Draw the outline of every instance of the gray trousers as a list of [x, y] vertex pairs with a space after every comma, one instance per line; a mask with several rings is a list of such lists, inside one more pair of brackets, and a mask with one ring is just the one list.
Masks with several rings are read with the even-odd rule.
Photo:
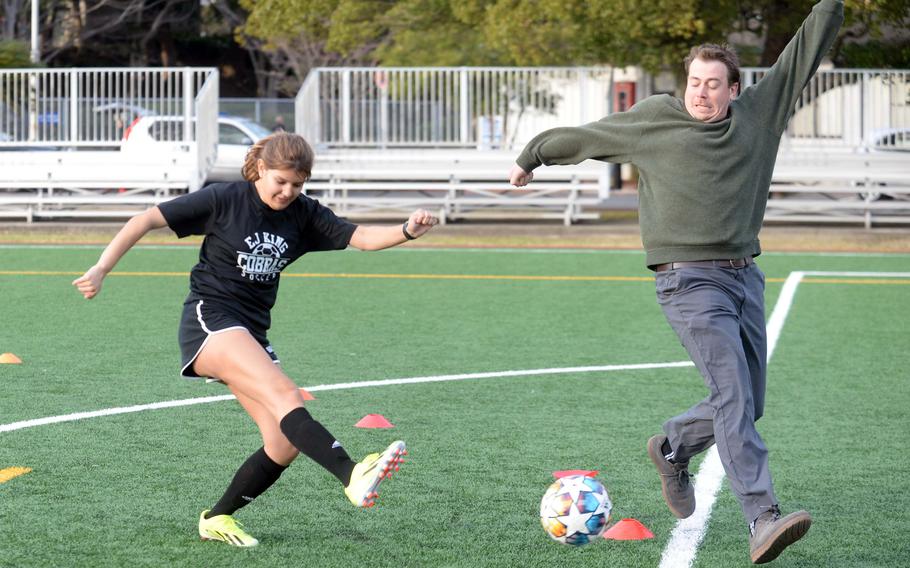
[[764, 309], [764, 275], [756, 264], [741, 268], [681, 268], [656, 273], [657, 298], [667, 319], [703, 376], [710, 395], [683, 413], [668, 420], [663, 426], [676, 461], [684, 462], [716, 443], [721, 461], [733, 492], [739, 500], [747, 523], [777, 503], [768, 466], [768, 452], [755, 427], [755, 421], [763, 414], [766, 380], [767, 345]]

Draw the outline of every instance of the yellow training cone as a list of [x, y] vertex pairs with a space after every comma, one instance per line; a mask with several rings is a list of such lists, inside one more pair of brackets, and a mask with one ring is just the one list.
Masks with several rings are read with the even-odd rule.
[[32, 469], [27, 467], [7, 467], [9, 468], [0, 469], [0, 485], [14, 478], [32, 471]]
[[10, 353], [3, 353], [0, 357], [0, 364], [21, 364], [22, 360], [14, 354]]

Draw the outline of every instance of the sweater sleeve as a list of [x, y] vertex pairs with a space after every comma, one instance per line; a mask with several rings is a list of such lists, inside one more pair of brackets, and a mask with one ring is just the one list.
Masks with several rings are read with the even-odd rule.
[[577, 164], [587, 159], [592, 159], [620, 163], [631, 162], [644, 126], [653, 113], [648, 107], [650, 99], [646, 99], [627, 111], [611, 114], [598, 121], [575, 127], [560, 127], [544, 131], [533, 138], [525, 147], [515, 162], [528, 173], [541, 165], [564, 165]]
[[844, 20], [844, 5], [842, 0], [823, 0], [815, 5], [809, 15], [783, 51], [776, 62], [755, 86], [743, 92], [743, 102], [751, 102], [762, 116], [768, 117], [770, 126], [779, 134], [783, 133], [803, 90], [817, 69], [824, 55], [831, 47]]

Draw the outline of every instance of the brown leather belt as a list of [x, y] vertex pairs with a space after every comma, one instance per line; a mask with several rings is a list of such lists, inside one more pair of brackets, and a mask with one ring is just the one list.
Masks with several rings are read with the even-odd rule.
[[743, 268], [754, 263], [753, 257], [744, 257], [746, 258], [691, 261], [683, 261], [658, 264], [650, 267], [654, 272], [661, 272], [681, 268], [699, 267], [704, 268]]

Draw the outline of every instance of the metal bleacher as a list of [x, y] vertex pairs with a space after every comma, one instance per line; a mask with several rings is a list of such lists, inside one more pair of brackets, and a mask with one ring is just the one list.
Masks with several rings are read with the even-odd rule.
[[765, 215], [765, 222], [852, 224], [861, 224], [867, 228], [877, 225], [910, 224], [910, 147], [903, 149], [860, 152], [840, 150], [792, 150], [780, 153], [776, 165]]
[[[609, 165], [590, 161], [577, 166], [541, 167], [528, 188], [513, 189], [506, 178], [518, 152], [536, 133], [551, 127], [580, 124], [599, 119], [616, 106], [617, 85], [633, 85], [640, 98], [648, 94], [649, 79], [636, 70], [595, 67], [559, 68], [458, 68], [323, 68], [311, 70], [295, 100], [295, 129], [316, 147], [317, 162], [306, 191], [342, 215], [356, 219], [398, 218], [416, 207], [430, 208], [445, 222], [466, 219], [554, 219], [566, 224], [597, 218], [615, 183]], [[9, 93], [0, 111], [0, 218], [123, 218], [202, 185], [217, 146], [217, 70], [211, 69], [0, 70], [0, 89]], [[877, 70], [820, 70], [805, 90], [780, 148], [765, 219], [769, 222], [859, 223], [867, 227], [910, 222], [910, 72]], [[166, 152], [125, 156], [119, 147], [124, 125], [105, 126], [121, 117], [106, 110], [136, 106], [179, 117], [197, 127], [183, 129], [182, 140]], [[743, 69], [743, 86], [759, 80], [765, 69]], [[623, 165], [623, 178], [634, 176], [634, 170]]]
[[[354, 215], [378, 215], [416, 205], [435, 206], [445, 218], [557, 218], [567, 223], [594, 217], [611, 190], [606, 168], [601, 164], [545, 168], [535, 171], [535, 182], [522, 191], [510, 187], [504, 178], [521, 147], [537, 132], [555, 126], [581, 124], [607, 114], [610, 107], [596, 104], [609, 100], [611, 77], [604, 69], [494, 68], [325, 68], [312, 71], [297, 96], [297, 129], [317, 145], [324, 168], [309, 187], [334, 207]], [[817, 73], [803, 93], [780, 148], [765, 219], [769, 222], [890, 224], [910, 222], [910, 72], [869, 70], [824, 70]], [[636, 82], [639, 93], [648, 94], [640, 75], [612, 75], [612, 82]], [[758, 81], [767, 69], [745, 68], [742, 75], [744, 87]]]
[[509, 219], [522, 218], [555, 219], [567, 224], [583, 219], [597, 218], [597, 212], [584, 209], [595, 207], [609, 197], [609, 178], [607, 165], [590, 161], [573, 167], [542, 167], [535, 171], [535, 181], [529, 188], [519, 189], [509, 186], [507, 177], [516, 155], [510, 151], [418, 150], [399, 150], [378, 151], [368, 150], [331, 151], [318, 156], [312, 179], [306, 186], [307, 194], [315, 197], [341, 215], [361, 219], [398, 217], [418, 207], [430, 208], [444, 222], [463, 219]]
[[[126, 218], [164, 200], [201, 187], [217, 153], [218, 75], [214, 68], [104, 68], [0, 70], [0, 90], [4, 95], [0, 108], [0, 218], [33, 220], [68, 218]], [[160, 133], [164, 143], [153, 152], [123, 152], [122, 145], [134, 121], [146, 115], [174, 116], [184, 127]]]
[[593, 67], [561, 68], [323, 68], [312, 70], [297, 95], [295, 111], [296, 129], [317, 147], [317, 164], [307, 190], [341, 214], [356, 218], [397, 217], [417, 206], [435, 210], [443, 221], [466, 219], [556, 219], [566, 224], [598, 217], [597, 207], [609, 198], [611, 180], [608, 165], [592, 162], [569, 167], [540, 167], [531, 186], [520, 190], [510, 186], [507, 178], [518, 151], [535, 134], [547, 128], [596, 120], [609, 113], [613, 81], [635, 82], [643, 78], [635, 71]]
[[[861, 224], [867, 228], [877, 225], [910, 224], [910, 71], [888, 70], [828, 69], [817, 72], [803, 92], [779, 149], [764, 222], [851, 224]], [[746, 87], [760, 79], [766, 69], [747, 68], [743, 70], [743, 82]]]

